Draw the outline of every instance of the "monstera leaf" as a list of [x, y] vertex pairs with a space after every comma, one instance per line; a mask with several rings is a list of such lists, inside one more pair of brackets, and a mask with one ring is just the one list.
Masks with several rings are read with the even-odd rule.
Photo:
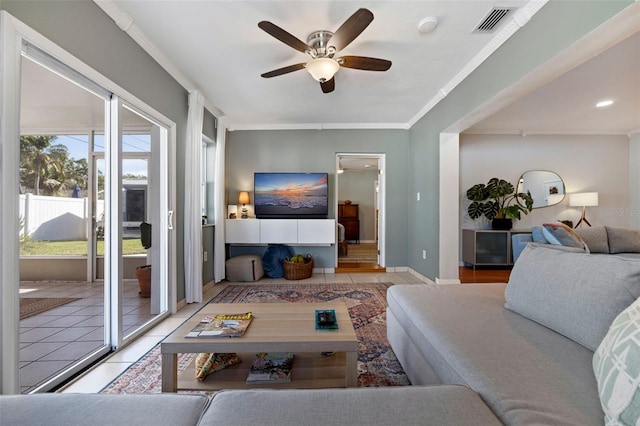
[[[533, 202], [530, 192], [524, 193], [515, 193], [515, 189], [514, 185], [505, 180], [497, 178], [491, 178], [487, 184], [478, 184], [474, 185], [466, 191], [467, 198], [472, 202], [468, 208], [468, 214], [473, 219], [477, 219], [483, 216], [490, 220], [497, 218], [504, 218], [521, 219], [521, 213], [527, 214], [532, 210]], [[518, 199], [524, 200], [524, 207], [514, 202]]]

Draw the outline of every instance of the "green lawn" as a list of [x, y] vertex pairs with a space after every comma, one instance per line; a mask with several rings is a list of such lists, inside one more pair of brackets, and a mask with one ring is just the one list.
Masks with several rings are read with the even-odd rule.
[[[20, 243], [20, 256], [26, 256], [32, 255], [36, 256], [59, 255], [87, 255], [87, 241], [79, 240], [81, 241], [28, 241]], [[140, 239], [125, 239], [122, 243], [123, 254], [127, 255], [134, 254], [144, 254], [147, 252], [142, 245]], [[104, 241], [99, 239], [97, 247], [98, 256], [104, 255]]]

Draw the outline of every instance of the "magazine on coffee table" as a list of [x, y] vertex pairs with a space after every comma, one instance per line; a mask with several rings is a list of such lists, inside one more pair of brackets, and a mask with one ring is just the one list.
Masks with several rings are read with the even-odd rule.
[[229, 337], [240, 337], [244, 335], [253, 318], [253, 314], [250, 312], [240, 314], [225, 314], [207, 315], [184, 337], [195, 338], [206, 338]]
[[262, 352], [256, 354], [252, 362], [251, 368], [246, 380], [247, 384], [266, 383], [289, 383], [291, 380], [291, 372], [294, 356], [293, 352], [280, 352], [266, 353]]

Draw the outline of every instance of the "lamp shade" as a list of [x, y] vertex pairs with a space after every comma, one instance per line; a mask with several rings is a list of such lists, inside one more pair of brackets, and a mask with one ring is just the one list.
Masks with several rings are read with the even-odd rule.
[[581, 207], [592, 206], [598, 206], [598, 192], [589, 192], [587, 193], [575, 193], [569, 194], [569, 202], [570, 206], [577, 206]]
[[315, 58], [305, 64], [307, 70], [312, 76], [316, 81], [320, 82], [329, 81], [336, 74], [340, 67], [340, 66], [334, 59], [328, 58]]
[[250, 202], [249, 192], [243, 191], [239, 193], [238, 198], [238, 204], [249, 204]]

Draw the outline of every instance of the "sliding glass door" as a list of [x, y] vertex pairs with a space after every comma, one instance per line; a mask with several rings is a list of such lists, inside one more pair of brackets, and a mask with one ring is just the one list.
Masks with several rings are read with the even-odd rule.
[[[0, 130], [2, 158], [17, 160], [0, 162], [0, 195], [2, 215], [0, 258], [2, 285], [0, 292], [0, 319], [3, 325], [0, 336], [3, 348], [0, 355], [0, 393], [39, 392], [53, 389], [109, 352], [118, 350], [165, 317], [175, 305], [175, 245], [171, 221], [172, 215], [174, 168], [171, 145], [176, 131], [173, 123], [93, 71], [80, 73], [73, 66], [84, 66], [74, 58], [59, 53], [56, 59], [30, 42], [26, 42], [2, 13], [4, 43], [0, 52], [2, 71], [6, 72], [0, 97], [7, 126]], [[150, 287], [145, 291], [139, 283], [138, 271], [150, 270]], [[23, 198], [30, 198], [31, 216], [27, 208], [19, 209]], [[21, 114], [5, 114], [15, 104]], [[35, 256], [24, 250], [36, 247], [41, 251]], [[101, 84], [86, 75], [94, 75]]]

